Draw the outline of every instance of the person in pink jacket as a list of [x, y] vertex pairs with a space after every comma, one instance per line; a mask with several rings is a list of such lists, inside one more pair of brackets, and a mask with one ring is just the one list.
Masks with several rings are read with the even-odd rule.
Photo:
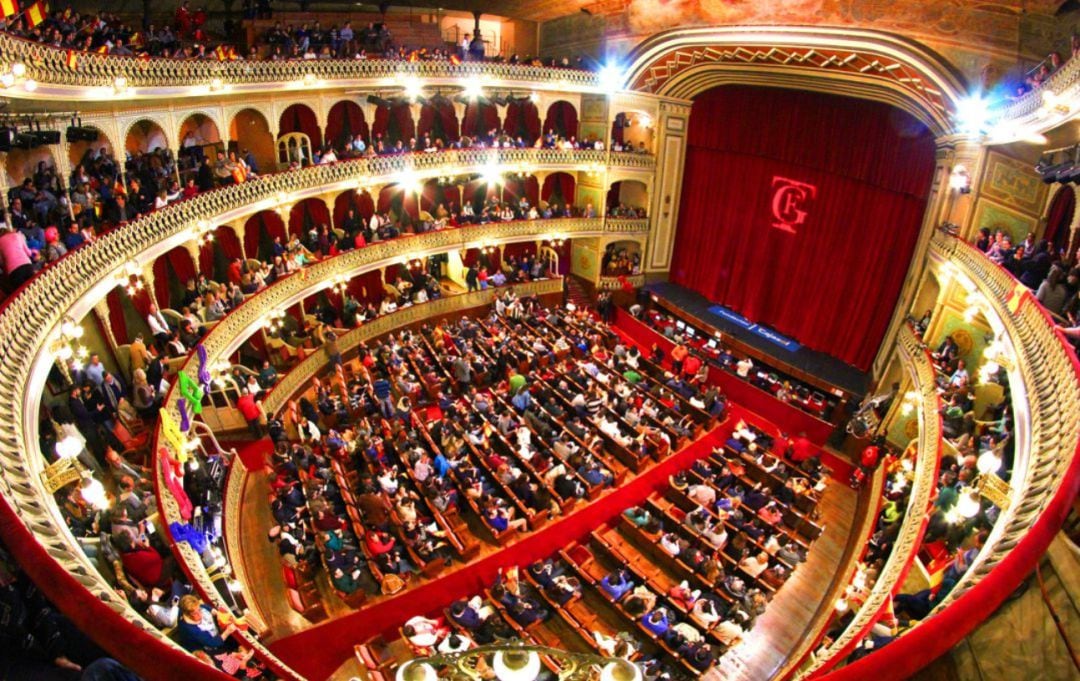
[[25, 238], [21, 233], [6, 227], [0, 234], [0, 262], [6, 275], [11, 289], [16, 289], [33, 276], [34, 270], [32, 261], [33, 253], [29, 248]]

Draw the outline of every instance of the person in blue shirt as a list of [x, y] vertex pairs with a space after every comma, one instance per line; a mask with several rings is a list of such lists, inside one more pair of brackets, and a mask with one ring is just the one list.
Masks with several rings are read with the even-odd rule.
[[395, 410], [391, 397], [391, 384], [384, 378], [380, 377], [373, 382], [372, 387], [375, 395], [379, 403], [380, 408], [384, 416], [388, 419], [393, 418]]
[[446, 477], [446, 476], [452, 467], [450, 463], [440, 449], [433, 461], [433, 466], [436, 476], [440, 478]]
[[642, 622], [645, 628], [657, 636], [661, 636], [669, 629], [669, 621], [666, 613], [664, 609], [660, 607], [647, 614], [642, 618]]
[[210, 652], [220, 651], [229, 647], [231, 642], [229, 638], [236, 628], [233, 623], [219, 631], [212, 609], [209, 605], [203, 604], [197, 596], [189, 594], [180, 598], [179, 607], [181, 614], [177, 628], [179, 642], [186, 649], [192, 652], [199, 650]]
[[601, 588], [611, 596], [615, 600], [621, 599], [623, 595], [632, 589], [634, 585], [630, 580], [627, 571], [621, 568], [609, 575], [604, 576], [601, 581]]

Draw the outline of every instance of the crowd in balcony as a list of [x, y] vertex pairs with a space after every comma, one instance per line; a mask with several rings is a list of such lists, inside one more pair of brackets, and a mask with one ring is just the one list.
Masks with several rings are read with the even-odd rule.
[[974, 245], [993, 262], [1005, 268], [1023, 284], [1034, 292], [1037, 299], [1049, 313], [1065, 322], [1067, 327], [1075, 327], [1080, 321], [1080, 250], [1074, 253], [1055, 250], [1048, 240], [1037, 240], [1031, 232], [1019, 244], [1008, 234], [1000, 230], [993, 232], [988, 228], [981, 228]]
[[1069, 55], [1063, 59], [1060, 52], [1056, 50], [1052, 51], [1038, 64], [1023, 74], [1022, 81], [1016, 87], [1015, 95], [1012, 99], [1017, 99], [1029, 92], [1038, 89], [1045, 83], [1067, 63], [1080, 53], [1080, 34], [1074, 33], [1070, 36], [1069, 49]]
[[[83, 14], [68, 7], [51, 9], [37, 24], [26, 10], [0, 20], [0, 29], [18, 37], [64, 49], [120, 56], [141, 56], [228, 61], [239, 60], [269, 60], [362, 59], [373, 58], [409, 61], [491, 61], [561, 68], [587, 69], [596, 65], [584, 57], [554, 59], [525, 55], [487, 56], [481, 35], [465, 34], [461, 44], [452, 48], [397, 45], [386, 23], [354, 27], [350, 21], [324, 27], [318, 20], [296, 26], [278, 22], [260, 37], [258, 44], [249, 45], [246, 51], [236, 49], [236, 40], [215, 38], [207, 30], [208, 15], [205, 6], [194, 8], [185, 0], [175, 11], [171, 23], [133, 27], [122, 21], [117, 15], [107, 11]], [[236, 26], [227, 21], [226, 32], [235, 33]]]

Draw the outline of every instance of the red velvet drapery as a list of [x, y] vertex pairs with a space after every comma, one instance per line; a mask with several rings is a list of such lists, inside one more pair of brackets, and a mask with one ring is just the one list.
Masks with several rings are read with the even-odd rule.
[[[815, 349], [826, 352], [866, 371], [870, 366], [893, 311], [919, 231], [934, 166], [933, 135], [909, 115], [883, 104], [822, 94], [762, 88], [728, 86], [711, 90], [693, 104], [681, 209], [671, 279]], [[794, 234], [774, 224], [790, 225]]]
[[211, 281], [225, 282], [227, 278], [227, 272], [229, 264], [233, 259], [243, 257], [243, 253], [239, 239], [232, 228], [224, 225], [215, 228], [213, 240], [200, 247], [199, 254], [199, 272], [205, 274]]
[[575, 205], [575, 191], [576, 185], [575, 178], [568, 173], [562, 172], [558, 172], [550, 175], [545, 179], [540, 192], [540, 198], [549, 203], [555, 202], [561, 206], [565, 204]]
[[505, 185], [503, 187], [503, 200], [517, 204], [523, 195], [528, 200], [530, 205], [537, 206], [539, 195], [539, 184], [537, 180], [534, 176], [528, 176], [526, 177], [515, 177], [507, 178]]
[[1047, 217], [1047, 226], [1044, 238], [1052, 244], [1056, 253], [1069, 246], [1070, 226], [1074, 216], [1076, 200], [1075, 191], [1071, 186], [1063, 186], [1058, 190], [1053, 199]]
[[374, 203], [369, 193], [352, 190], [348, 190], [338, 195], [335, 199], [333, 215], [333, 225], [339, 229], [343, 227], [349, 208], [356, 210], [356, 215], [362, 218], [366, 224], [374, 212], [375, 208]]
[[153, 266], [155, 297], [161, 307], [179, 310], [181, 306], [183, 291], [187, 281], [195, 277], [195, 266], [187, 249], [183, 247], [176, 247], [156, 259]]
[[426, 182], [420, 197], [420, 209], [434, 215], [440, 203], [451, 213], [461, 204], [461, 191], [458, 185], [441, 185], [437, 179], [433, 179]]
[[381, 137], [384, 144], [388, 149], [393, 147], [398, 140], [402, 141], [403, 145], [408, 145], [409, 141], [415, 137], [415, 124], [412, 118], [410, 105], [404, 102], [400, 102], [391, 107], [379, 106], [376, 110], [371, 132], [373, 141]]
[[543, 126], [544, 131], [553, 131], [557, 135], [568, 139], [577, 136], [578, 120], [576, 109], [570, 102], [560, 100], [552, 104], [549, 108]]
[[417, 125], [418, 137], [430, 135], [433, 140], [441, 139], [445, 143], [459, 139], [459, 125], [452, 102], [445, 100], [435, 100], [424, 105], [421, 109], [419, 120]]
[[369, 126], [359, 105], [352, 101], [345, 100], [337, 102], [331, 107], [328, 117], [326, 132], [326, 143], [340, 151], [359, 133], [366, 141], [370, 136]]
[[290, 236], [299, 236], [302, 240], [306, 238], [308, 232], [324, 224], [330, 225], [330, 216], [326, 204], [320, 199], [311, 198], [302, 200], [294, 205], [290, 212], [288, 229]]
[[302, 133], [308, 136], [313, 147], [319, 147], [323, 143], [321, 131], [316, 115], [308, 106], [301, 104], [294, 104], [286, 108], [279, 119], [279, 136], [291, 133]]
[[256, 258], [265, 262], [273, 262], [273, 238], [280, 238], [284, 245], [288, 240], [285, 224], [277, 212], [268, 210], [258, 212], [246, 220], [244, 232], [244, 249], [248, 257]]
[[527, 99], [514, 99], [508, 103], [503, 124], [503, 131], [514, 138], [521, 136], [528, 146], [534, 145], [541, 133], [541, 124], [537, 107], [533, 102]]
[[474, 137], [484, 135], [493, 128], [498, 128], [499, 122], [497, 109], [494, 103], [475, 100], [467, 104], [461, 127], [461, 135]]
[[401, 187], [397, 185], [390, 185], [385, 187], [380, 191], [376, 205], [378, 212], [382, 213], [388, 211], [400, 217], [403, 211], [413, 219], [417, 219], [419, 215], [417, 200], [417, 193], [411, 190], [407, 192]]

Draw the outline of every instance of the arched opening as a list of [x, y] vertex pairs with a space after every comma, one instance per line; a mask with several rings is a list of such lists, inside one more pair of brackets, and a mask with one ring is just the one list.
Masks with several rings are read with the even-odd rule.
[[[921, 228], [934, 166], [934, 134], [918, 119], [888, 104], [823, 93], [726, 84], [698, 95], [692, 106], [677, 232], [671, 266], [672, 281], [800, 342], [865, 371], [871, 366], [891, 319]], [[778, 217], [769, 208], [779, 186], [806, 192], [806, 202]], [[813, 297], [790, 295], [811, 281], [816, 289]]]
[[541, 134], [541, 123], [537, 106], [530, 98], [515, 98], [509, 97], [503, 123], [503, 131], [508, 135], [516, 139], [520, 137], [529, 147], [534, 146]]
[[632, 275], [641, 273], [641, 244], [634, 240], [621, 240], [607, 244], [601, 262], [601, 275], [608, 276]]
[[256, 173], [267, 172], [275, 167], [275, 142], [267, 120], [261, 112], [255, 109], [243, 109], [235, 114], [230, 122], [229, 137], [229, 151], [236, 151], [239, 156], [248, 160], [250, 166], [252, 158], [255, 162], [253, 169]]
[[281, 248], [288, 244], [285, 223], [277, 212], [265, 209], [246, 219], [244, 231], [244, 249], [248, 256], [270, 264], [274, 261], [275, 249], [275, 240]]
[[489, 132], [493, 130], [498, 130], [499, 122], [497, 107], [492, 101], [481, 98], [468, 101], [461, 126], [462, 135], [475, 139], [479, 137], [487, 137]]
[[559, 100], [549, 106], [543, 126], [544, 132], [551, 132], [557, 136], [569, 140], [576, 138], [578, 131], [578, 115], [574, 106], [569, 101]]
[[68, 157], [70, 164], [73, 169], [81, 164], [92, 177], [96, 174], [92, 171], [97, 165], [102, 154], [109, 157], [114, 156], [114, 151], [107, 137], [98, 129], [91, 126], [81, 126], [85, 129], [94, 131], [97, 135], [96, 140], [81, 140], [68, 142]]
[[319, 147], [323, 142], [322, 132], [313, 109], [304, 104], [297, 103], [289, 106], [282, 113], [279, 120], [279, 137], [292, 133], [300, 133], [307, 136], [314, 146]]
[[126, 152], [133, 155], [139, 155], [161, 149], [169, 149], [168, 137], [162, 127], [155, 122], [147, 119], [141, 119], [133, 124], [128, 130], [124, 143]]
[[382, 188], [379, 193], [376, 208], [380, 214], [389, 214], [391, 222], [397, 225], [398, 231], [402, 233], [412, 231], [412, 226], [419, 216], [418, 197], [414, 188], [407, 188], [394, 184]]
[[355, 190], [346, 190], [338, 195], [335, 199], [333, 213], [333, 223], [334, 227], [347, 233], [354, 227], [353, 223], [357, 221], [359, 228], [365, 228], [375, 210], [374, 202], [369, 192], [363, 192]]
[[433, 178], [426, 181], [420, 198], [420, 210], [432, 215], [437, 220], [444, 217], [448, 217], [457, 211], [461, 204], [461, 190], [458, 185], [450, 183], [444, 183], [437, 178]]
[[1062, 250], [1068, 248], [1076, 205], [1076, 196], [1074, 188], [1066, 185], [1060, 188], [1054, 196], [1047, 214], [1046, 231], [1043, 237], [1051, 243], [1054, 253], [1066, 255]]
[[366, 143], [370, 135], [369, 125], [360, 106], [354, 101], [344, 100], [335, 103], [329, 111], [326, 129], [325, 143], [341, 153], [348, 149], [351, 142], [359, 135]]
[[422, 107], [418, 124], [418, 136], [422, 141], [427, 135], [433, 144], [440, 144], [444, 147], [459, 138], [459, 124], [453, 104], [449, 99], [441, 96], [436, 96], [427, 101]]
[[[502, 195], [504, 201], [511, 204], [516, 209], [523, 209], [522, 198], [526, 201], [528, 206], [539, 206], [540, 187], [537, 178], [531, 175], [524, 176], [513, 174], [505, 177]], [[526, 217], [523, 213], [520, 217]]]
[[225, 151], [217, 125], [211, 117], [201, 113], [194, 113], [182, 121], [179, 128], [180, 147], [178, 151], [178, 165], [182, 183], [194, 177], [205, 158], [216, 159], [217, 153]]
[[213, 231], [213, 239], [200, 247], [199, 256], [199, 271], [212, 281], [223, 283], [228, 280], [228, 270], [231, 262], [244, 256], [240, 241], [232, 227], [225, 225], [220, 225]]
[[612, 183], [606, 197], [607, 213], [609, 217], [624, 218], [638, 218], [645, 217], [648, 204], [647, 186], [643, 182], [635, 180], [624, 180]]
[[159, 307], [178, 311], [186, 304], [190, 303], [189, 296], [185, 289], [187, 282], [194, 279], [196, 275], [195, 265], [188, 250], [181, 246], [172, 249], [155, 260], [153, 266], [155, 296]]
[[393, 100], [389, 106], [379, 106], [376, 110], [375, 118], [372, 128], [372, 141], [376, 146], [376, 151], [380, 151], [377, 144], [381, 141], [387, 151], [393, 149], [400, 142], [403, 148], [408, 152], [410, 143], [415, 137], [415, 124], [412, 117], [410, 104], [403, 100]]
[[632, 111], [617, 113], [613, 122], [610, 142], [612, 150], [619, 151], [636, 151], [644, 153], [651, 153], [653, 149], [654, 137], [654, 122], [651, 116], [642, 112]]
[[290, 211], [288, 229], [290, 237], [297, 236], [306, 247], [313, 252], [319, 251], [318, 242], [319, 231], [324, 227], [330, 228], [330, 214], [325, 203], [321, 199], [309, 198], [300, 201], [293, 205]]
[[554, 207], [574, 206], [576, 199], [576, 181], [573, 175], [565, 172], [556, 172], [546, 177], [540, 191], [540, 201]]
[[[47, 145], [30, 149], [14, 148], [6, 154], [5, 169], [13, 185], [8, 196], [20, 199], [23, 214], [34, 216], [40, 225], [50, 224], [48, 219], [60, 208], [59, 199], [62, 195], [62, 185], [51, 149]], [[39, 202], [37, 198], [39, 188], [47, 192], [46, 202]]]
[[501, 194], [499, 184], [489, 184], [482, 179], [477, 178], [471, 180], [464, 185], [462, 189], [462, 202], [470, 202], [475, 215], [480, 216], [486, 204], [490, 201], [499, 201]]

